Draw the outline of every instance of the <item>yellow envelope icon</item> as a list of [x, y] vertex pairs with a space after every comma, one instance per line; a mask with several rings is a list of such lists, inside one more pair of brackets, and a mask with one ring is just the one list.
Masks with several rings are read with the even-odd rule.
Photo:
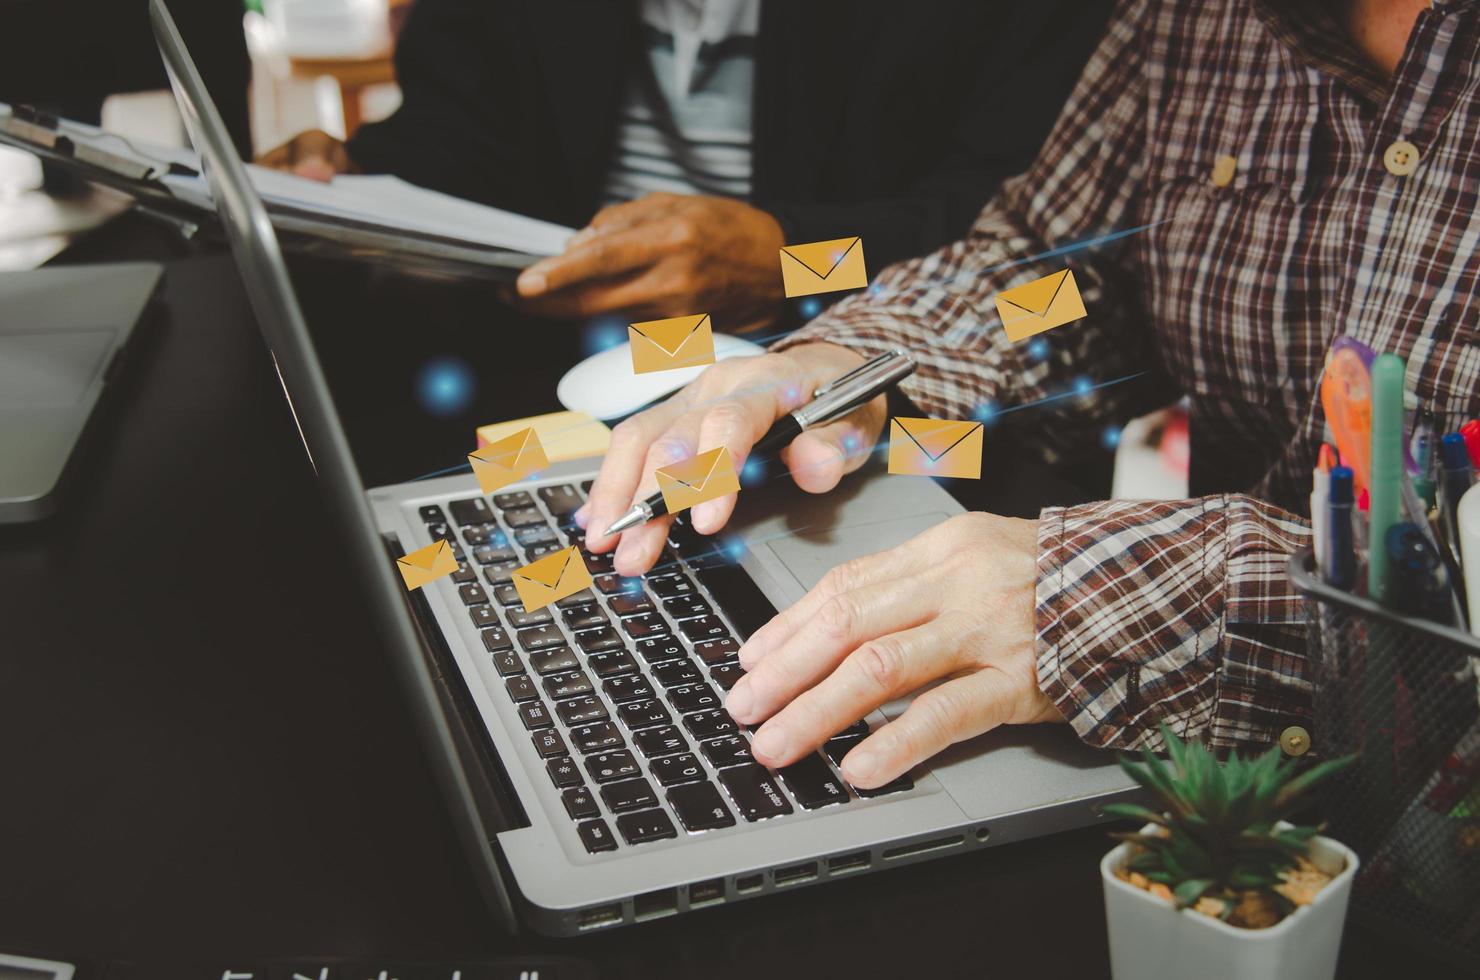
[[629, 324], [629, 333], [634, 373], [638, 374], [711, 364], [716, 363], [711, 319], [707, 313]]
[[861, 238], [855, 237], [783, 247], [780, 252], [784, 292], [787, 297], [796, 297], [843, 290], [865, 288], [868, 283]]
[[564, 411], [483, 425], [476, 429], [477, 447], [484, 448], [532, 427], [549, 462], [554, 463], [572, 459], [580, 459], [604, 455], [610, 447], [610, 429], [602, 422], [583, 412]]
[[397, 566], [408, 590], [413, 590], [439, 578], [457, 571], [459, 565], [449, 542], [442, 539], [398, 559]]
[[563, 550], [549, 554], [528, 565], [518, 569], [512, 575], [512, 582], [526, 611], [531, 612], [590, 587], [594, 581], [575, 545]]
[[708, 500], [739, 492], [740, 486], [728, 448], [721, 446], [684, 461], [656, 469], [655, 475], [669, 514], [673, 514]]
[[996, 298], [996, 306], [1010, 340], [1016, 341], [1084, 317], [1087, 313], [1072, 270], [1066, 269], [1000, 293]]
[[983, 451], [984, 426], [981, 422], [918, 418], [896, 418], [891, 419], [888, 472], [894, 474], [980, 479]]
[[474, 451], [467, 456], [483, 493], [491, 493], [548, 466], [549, 461], [534, 427], [529, 427]]

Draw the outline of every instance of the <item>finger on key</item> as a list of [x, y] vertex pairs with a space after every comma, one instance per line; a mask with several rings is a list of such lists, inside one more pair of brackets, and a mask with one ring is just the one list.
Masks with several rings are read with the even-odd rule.
[[[644, 462], [642, 476], [633, 499], [638, 502], [657, 490], [655, 474], [656, 469], [693, 457], [696, 453], [694, 445], [699, 419], [691, 415], [682, 418], [650, 446]], [[624, 531], [614, 556], [615, 567], [619, 574], [631, 577], [644, 573], [656, 562], [666, 541], [672, 517], [663, 517]]]
[[636, 493], [648, 452], [655, 440], [684, 413], [683, 391], [667, 401], [627, 419], [613, 429], [610, 446], [588, 496], [587, 526], [588, 530], [587, 547], [598, 554], [616, 547], [618, 536], [605, 534], [606, 529], [629, 510], [638, 497]]
[[928, 565], [928, 559], [922, 548], [908, 546], [914, 542], [908, 542], [904, 546], [854, 560], [835, 567], [827, 573], [817, 585], [793, 605], [777, 615], [750, 636], [739, 652], [739, 659], [744, 670], [753, 670], [765, 657], [788, 641], [794, 633], [816, 617], [821, 609], [834, 597], [855, 589], [866, 588], [874, 584], [913, 576]]
[[950, 745], [994, 729], [1011, 717], [1012, 695], [1010, 686], [1001, 671], [985, 669], [969, 675], [949, 681], [919, 695], [902, 715], [872, 734], [845, 756], [841, 766], [845, 780], [866, 789], [882, 786]]
[[741, 677], [726, 697], [726, 707], [737, 721], [748, 724], [764, 720], [828, 675], [851, 653], [880, 637], [920, 625], [932, 618], [938, 605], [934, 587], [916, 576], [888, 579], [834, 596], [788, 639]]
[[771, 767], [787, 766], [880, 706], [959, 669], [965, 661], [959, 634], [936, 618], [920, 626], [882, 636], [859, 647], [817, 685], [796, 697], [758, 730], [752, 746], [757, 760]]
[[[733, 399], [716, 404], [705, 413], [699, 429], [698, 446], [701, 452], [721, 446], [728, 447], [736, 473], [740, 472], [754, 444], [765, 432], [780, 413], [777, 395], [771, 386], [757, 386], [733, 393]], [[694, 529], [701, 534], [716, 534], [729, 519], [736, 505], [737, 494], [728, 494], [723, 497], [701, 503], [693, 508], [691, 516]]]

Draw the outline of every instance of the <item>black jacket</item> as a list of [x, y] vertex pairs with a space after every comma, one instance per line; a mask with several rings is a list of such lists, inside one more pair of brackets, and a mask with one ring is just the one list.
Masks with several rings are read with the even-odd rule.
[[[963, 236], [1000, 180], [1027, 168], [1105, 26], [1110, 0], [764, 0], [759, 29], [753, 114], [753, 203], [776, 215], [790, 243], [862, 235], [871, 271]], [[645, 57], [636, 0], [418, 0], [400, 38], [396, 59], [404, 103], [388, 120], [362, 127], [348, 146], [353, 160], [366, 171], [394, 173], [416, 184], [569, 225], [582, 226], [599, 207], [631, 59]]]

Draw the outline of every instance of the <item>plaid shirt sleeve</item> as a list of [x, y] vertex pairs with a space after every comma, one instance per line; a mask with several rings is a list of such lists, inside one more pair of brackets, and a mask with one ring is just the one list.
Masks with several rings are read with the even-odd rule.
[[[1097, 49], [1033, 167], [1006, 182], [979, 215], [968, 237], [936, 252], [886, 268], [866, 291], [843, 301], [774, 347], [776, 351], [807, 342], [828, 341], [872, 355], [900, 346], [915, 353], [918, 371], [900, 387], [918, 407], [936, 417], [979, 418], [1011, 405], [1051, 400], [1035, 410], [1043, 421], [1040, 449], [1050, 461], [1099, 440], [1107, 420], [1128, 416], [1126, 388], [1094, 386], [1145, 370], [1154, 360], [1148, 333], [1125, 284], [1137, 281], [1120, 264], [1124, 257], [1117, 241], [1082, 249], [1078, 244], [1124, 230], [1144, 168], [1139, 134], [1144, 121], [1145, 89], [1142, 28], [1153, 0], [1121, 0], [1106, 38]], [[1006, 337], [993, 300], [1000, 291], [1064, 269], [1072, 268], [1090, 316], [1037, 337], [1047, 345], [1013, 344]]]
[[[1093, 383], [1135, 373], [1156, 362], [1129, 287], [1140, 278], [1113, 244], [1058, 255], [1058, 249], [1120, 228], [1134, 215], [1142, 168], [1147, 71], [1143, 33], [1155, 14], [1156, 0], [1122, 0], [1103, 41], [1033, 168], [1007, 183], [981, 213], [967, 240], [885, 270], [869, 293], [846, 300], [777, 347], [824, 340], [874, 354], [900, 345], [916, 353], [919, 368], [903, 389], [924, 410], [939, 417], [981, 417], [983, 405], [1052, 400], [1037, 411], [1047, 456], [1071, 451], [1129, 408], [1115, 385], [1074, 397], [1073, 380], [1094, 371]], [[1036, 610], [1039, 683], [1084, 740], [1097, 746], [1159, 746], [1158, 721], [1221, 746], [1272, 742], [1285, 724], [1308, 717], [1309, 694], [1300, 604], [1285, 580], [1283, 562], [1309, 535], [1303, 521], [1249, 496], [1225, 496], [1178, 502], [1108, 502], [1044, 511], [1040, 517]], [[1047, 357], [1029, 357], [1028, 345], [1008, 342], [992, 302], [1001, 290], [1063, 268], [1067, 261], [1075, 271], [1090, 316], [1043, 335], [1052, 345]]]

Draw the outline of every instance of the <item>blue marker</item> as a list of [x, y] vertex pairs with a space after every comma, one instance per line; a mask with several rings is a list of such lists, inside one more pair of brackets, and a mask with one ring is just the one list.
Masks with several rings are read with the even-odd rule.
[[1356, 561], [1353, 534], [1352, 514], [1354, 502], [1353, 472], [1350, 467], [1338, 466], [1330, 469], [1326, 515], [1328, 522], [1323, 541], [1326, 553], [1320, 557], [1320, 567], [1326, 582], [1336, 588], [1349, 591], [1354, 587], [1356, 580]]
[[1442, 438], [1440, 450], [1442, 469], [1440, 476], [1439, 501], [1442, 527], [1447, 546], [1458, 555], [1458, 524], [1456, 510], [1460, 499], [1471, 485], [1471, 471], [1468, 449], [1463, 437], [1458, 433], [1449, 433]]
[[1453, 620], [1449, 578], [1437, 550], [1418, 526], [1408, 521], [1391, 526], [1386, 536], [1385, 544], [1392, 574], [1392, 604], [1399, 613], [1449, 625]]

